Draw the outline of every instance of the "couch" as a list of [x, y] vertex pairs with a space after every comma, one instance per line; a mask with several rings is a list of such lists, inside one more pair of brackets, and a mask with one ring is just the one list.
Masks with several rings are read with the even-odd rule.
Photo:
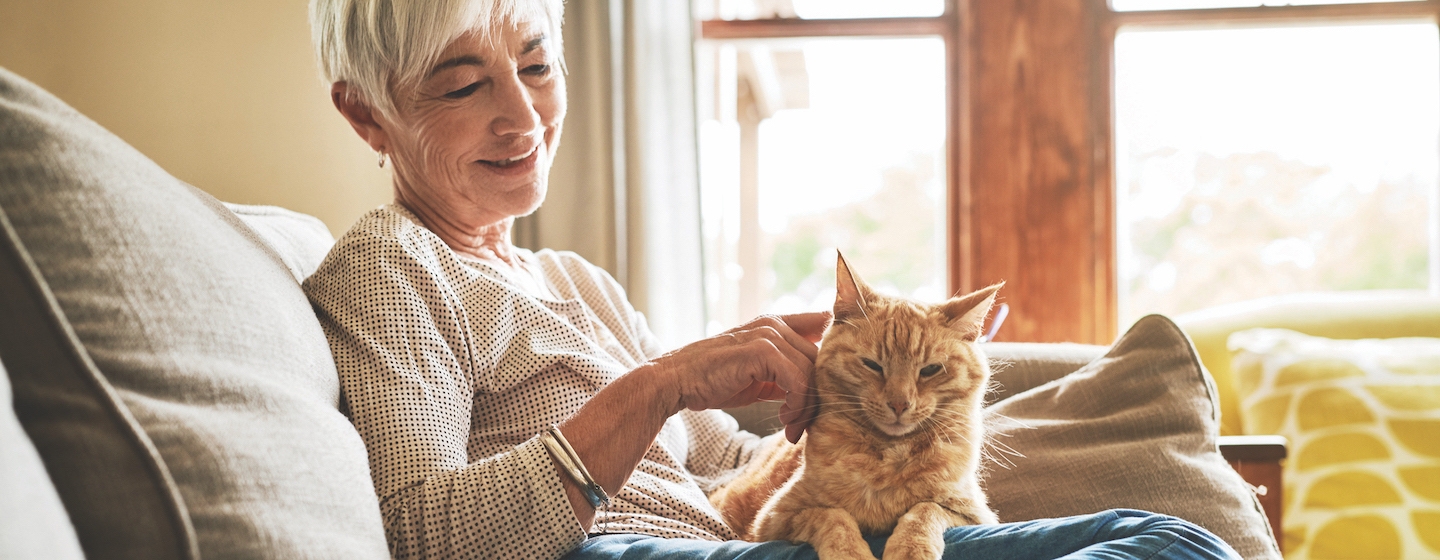
[[[227, 205], [172, 177], [118, 138], [19, 76], [0, 68], [0, 318], [0, 397], [0, 414], [0, 558], [386, 558], [388, 554], [364, 445], [346, 419], [328, 345], [299, 284], [329, 248], [330, 235], [316, 219], [280, 208]], [[1150, 317], [1111, 346], [992, 344], [998, 399], [986, 412], [996, 431], [990, 445], [986, 485], [1003, 519], [1014, 520], [1092, 511], [1109, 507], [1134, 507], [1179, 515], [1214, 530], [1249, 558], [1277, 558], [1279, 553], [1255, 495], [1218, 452], [1218, 395], [1181, 330], [1164, 317]]]

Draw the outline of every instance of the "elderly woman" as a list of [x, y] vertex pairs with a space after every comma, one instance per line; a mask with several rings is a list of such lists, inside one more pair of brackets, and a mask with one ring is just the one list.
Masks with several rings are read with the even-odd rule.
[[[706, 481], [745, 464], [760, 442], [717, 408], [781, 398], [785, 434], [794, 442], [810, 420], [803, 412], [818, 339], [829, 319], [825, 313], [767, 317], [664, 355], [646, 324], [608, 274], [571, 253], [520, 250], [510, 242], [512, 222], [542, 204], [567, 105], [561, 61], [561, 0], [315, 0], [311, 24], [335, 107], [393, 172], [394, 202], [367, 213], [340, 239], [317, 272], [304, 283], [330, 339], [350, 417], [364, 439], [392, 553], [397, 558], [610, 556], [627, 550], [723, 556], [747, 551], [785, 556], [813, 554], [810, 548], [783, 543], [721, 544], [735, 536], [706, 501]], [[1225, 550], [1212, 536], [1170, 518], [1109, 512], [1107, 518], [1004, 526], [1000, 533], [951, 532], [947, 541], [985, 543], [1009, 552], [1039, 549], [1064, 553], [1086, 547], [1099, 528]]]

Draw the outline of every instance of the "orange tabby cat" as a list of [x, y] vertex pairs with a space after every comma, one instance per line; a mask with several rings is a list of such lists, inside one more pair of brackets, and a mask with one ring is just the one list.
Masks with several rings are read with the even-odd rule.
[[741, 537], [758, 541], [782, 539], [813, 544], [821, 559], [874, 559], [862, 535], [891, 534], [884, 551], [885, 559], [936, 559], [941, 555], [946, 527], [997, 522], [976, 479], [983, 438], [982, 399], [990, 379], [989, 362], [976, 343], [1000, 283], [934, 306], [876, 294], [855, 276], [841, 257], [837, 263], [837, 289], [833, 325], [825, 334], [816, 363], [819, 414], [799, 445], [786, 445], [776, 437], [767, 438], [759, 456], [736, 479], [711, 495], [711, 500]]

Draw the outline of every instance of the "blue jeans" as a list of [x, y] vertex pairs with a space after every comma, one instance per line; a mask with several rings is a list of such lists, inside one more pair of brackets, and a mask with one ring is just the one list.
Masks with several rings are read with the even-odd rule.
[[[1088, 515], [1002, 524], [955, 527], [946, 531], [943, 558], [1000, 560], [1013, 559], [1238, 559], [1239, 555], [1220, 539], [1204, 529], [1177, 518], [1134, 510], [1116, 509]], [[603, 535], [588, 539], [564, 558], [573, 560], [816, 560], [816, 552], [808, 545], [795, 545], [782, 541], [752, 543], [739, 541], [717, 542], [686, 539], [669, 539], [637, 535]], [[885, 537], [866, 538], [873, 554], [880, 558], [885, 542]]]

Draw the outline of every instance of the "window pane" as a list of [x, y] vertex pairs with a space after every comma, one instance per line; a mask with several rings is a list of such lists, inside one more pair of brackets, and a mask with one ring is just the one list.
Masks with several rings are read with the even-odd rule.
[[1110, 0], [1111, 8], [1116, 11], [1141, 11], [1164, 10], [1199, 9], [1242, 7], [1279, 6], [1296, 5], [1349, 4], [1359, 4], [1398, 1], [1422, 1], [1420, 0]]
[[1434, 24], [1409, 24], [1251, 29], [1121, 32], [1115, 44], [1116, 99], [1117, 245], [1121, 326], [1148, 312], [1179, 313], [1260, 296], [1303, 291], [1374, 289], [1424, 289], [1437, 286], [1437, 170], [1440, 166], [1440, 41]]
[[695, 11], [698, 19], [750, 19], [780, 17], [797, 17], [805, 19], [834, 19], [912, 17], [933, 17], [943, 14], [946, 0], [700, 0], [696, 0]]
[[700, 50], [702, 216], [707, 264], [707, 301], [711, 332], [729, 328], [758, 314], [830, 309], [834, 295], [834, 249], [842, 251], [861, 277], [880, 290], [934, 301], [945, 297], [944, 237], [945, 68], [943, 42], [938, 38], [908, 39], [828, 39], [730, 43], [704, 42]]

